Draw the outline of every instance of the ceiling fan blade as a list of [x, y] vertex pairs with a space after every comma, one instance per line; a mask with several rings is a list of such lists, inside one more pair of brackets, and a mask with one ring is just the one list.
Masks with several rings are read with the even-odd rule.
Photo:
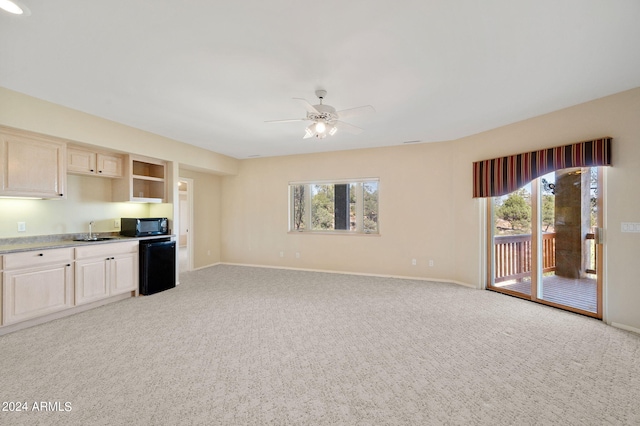
[[305, 108], [308, 112], [313, 113], [320, 113], [318, 110], [305, 99], [301, 98], [292, 98], [299, 101]]
[[335, 123], [335, 128], [336, 126], [339, 130], [343, 130], [350, 133], [355, 134], [359, 134], [364, 130], [361, 128], [353, 125], [339, 120], [338, 119]]
[[309, 119], [307, 118], [300, 118], [298, 119], [291, 119], [273, 120], [268, 120], [264, 122], [266, 123], [278, 123], [291, 122], [306, 121]]
[[368, 105], [357, 107], [335, 112], [341, 119], [369, 113], [374, 113], [376, 112], [373, 106]]

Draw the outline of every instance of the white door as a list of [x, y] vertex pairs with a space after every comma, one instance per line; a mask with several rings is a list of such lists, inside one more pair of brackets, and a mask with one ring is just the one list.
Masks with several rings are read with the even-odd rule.
[[179, 178], [179, 207], [178, 209], [179, 219], [178, 240], [179, 272], [185, 272], [193, 269], [193, 231], [192, 227], [193, 223], [193, 189], [194, 183], [193, 179], [187, 178]]

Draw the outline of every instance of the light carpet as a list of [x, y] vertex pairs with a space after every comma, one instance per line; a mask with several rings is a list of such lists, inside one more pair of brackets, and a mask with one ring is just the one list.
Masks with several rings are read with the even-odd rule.
[[[159, 294], [130, 299], [0, 337], [0, 399], [4, 402], [27, 403], [28, 411], [0, 411], [1, 425], [270, 425], [561, 425], [640, 425], [640, 337], [589, 318], [486, 291], [475, 290], [452, 284], [374, 277], [222, 265], [181, 275], [181, 286]], [[47, 410], [36, 411], [32, 407], [44, 401]]]

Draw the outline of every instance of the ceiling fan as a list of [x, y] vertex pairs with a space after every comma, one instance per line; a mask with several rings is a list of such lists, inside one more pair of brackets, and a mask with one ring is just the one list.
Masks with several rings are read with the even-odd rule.
[[313, 106], [303, 98], [292, 98], [301, 102], [307, 111], [306, 117], [297, 119], [271, 120], [266, 122], [276, 123], [280, 122], [312, 121], [305, 131], [304, 139], [313, 137], [320, 138], [324, 138], [328, 135], [332, 136], [339, 130], [343, 130], [353, 134], [359, 134], [364, 130], [341, 120], [341, 119], [376, 111], [371, 105], [368, 105], [337, 111], [332, 106], [323, 104], [323, 100], [326, 95], [326, 90], [319, 89], [314, 92], [319, 99], [319, 104]]

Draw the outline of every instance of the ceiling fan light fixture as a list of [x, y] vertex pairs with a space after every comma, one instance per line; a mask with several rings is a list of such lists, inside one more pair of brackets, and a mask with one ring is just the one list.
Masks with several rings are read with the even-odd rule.
[[314, 131], [310, 128], [312, 127], [310, 126], [305, 129], [306, 134], [305, 134], [304, 138], [309, 138], [313, 136], [314, 135]]
[[293, 98], [296, 100], [302, 102], [307, 112], [304, 118], [277, 120], [271, 120], [265, 121], [270, 123], [281, 122], [292, 122], [305, 121], [310, 122], [305, 131], [304, 139], [315, 137], [319, 139], [325, 139], [327, 135], [332, 136], [336, 134], [338, 129], [354, 134], [362, 133], [363, 129], [343, 121], [341, 119], [368, 112], [376, 112], [372, 106], [368, 105], [337, 111], [333, 106], [322, 104], [327, 91], [318, 89], [315, 94], [319, 99], [319, 104], [315, 105], [311, 104], [303, 98]]
[[17, 3], [13, 1], [9, 0], [0, 0], [0, 9], [1, 9], [14, 15], [21, 15], [24, 13], [24, 9]]

